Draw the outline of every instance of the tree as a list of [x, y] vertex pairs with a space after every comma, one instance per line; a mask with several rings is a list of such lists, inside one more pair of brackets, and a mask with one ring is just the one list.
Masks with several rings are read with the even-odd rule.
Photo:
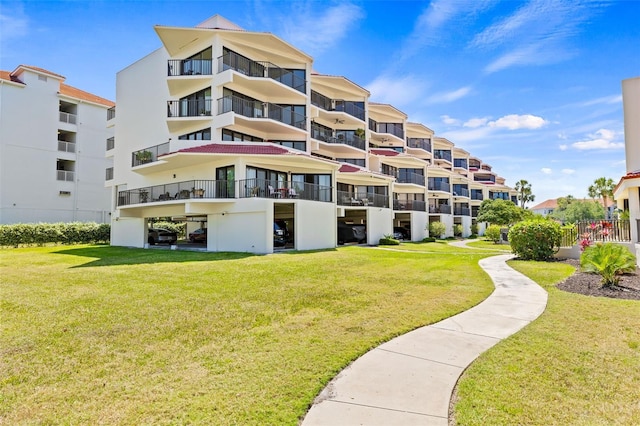
[[522, 179], [516, 182], [515, 189], [518, 193], [517, 198], [520, 202], [520, 206], [524, 209], [527, 202], [531, 201], [531, 202], [535, 200], [535, 196], [532, 194], [532, 190], [531, 185], [527, 180]]
[[497, 225], [510, 225], [522, 219], [524, 210], [514, 204], [510, 201], [501, 199], [497, 199], [493, 200], [484, 200], [481, 205], [478, 213], [477, 220], [479, 222], [486, 222]]
[[567, 197], [560, 197], [557, 201], [557, 208], [548, 216], [551, 218], [566, 223], [573, 223], [584, 220], [597, 220], [605, 218], [605, 212], [603, 207], [597, 202], [586, 200], [578, 200], [569, 194]]
[[608, 211], [607, 204], [609, 198], [613, 198], [613, 191], [615, 187], [614, 181], [610, 178], [600, 177], [595, 180], [593, 185], [590, 185], [588, 189], [588, 195], [594, 199], [598, 198], [602, 199], [603, 204], [604, 208]]

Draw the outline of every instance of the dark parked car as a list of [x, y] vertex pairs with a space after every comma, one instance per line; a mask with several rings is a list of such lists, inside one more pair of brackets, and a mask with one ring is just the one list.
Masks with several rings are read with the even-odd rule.
[[366, 229], [365, 225], [346, 224], [339, 221], [337, 229], [338, 239], [338, 245], [350, 242], [365, 243], [367, 239]]
[[394, 227], [393, 229], [393, 233], [394, 239], [401, 240], [409, 240], [410, 236], [409, 232], [406, 228], [402, 227]]
[[273, 224], [274, 233], [273, 234], [273, 239], [274, 247], [281, 247], [286, 245], [287, 241], [285, 230], [275, 222]]
[[206, 242], [207, 240], [207, 228], [201, 228], [189, 233], [189, 238], [190, 242], [194, 243], [199, 242]]
[[175, 244], [177, 240], [177, 233], [161, 228], [150, 228], [148, 231], [148, 243], [151, 245], [163, 243], [171, 244]]

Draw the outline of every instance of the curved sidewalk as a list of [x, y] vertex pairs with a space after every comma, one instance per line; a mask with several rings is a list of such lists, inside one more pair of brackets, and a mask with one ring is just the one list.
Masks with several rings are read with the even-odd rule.
[[317, 398], [301, 424], [305, 426], [326, 425], [430, 425], [447, 426], [450, 398], [458, 378], [469, 364], [483, 352], [505, 338], [515, 333], [535, 319], [546, 309], [547, 293], [533, 281], [506, 265], [506, 261], [514, 256], [509, 254], [482, 259], [479, 263], [492, 279], [496, 289], [486, 300], [471, 309], [432, 325], [420, 328], [387, 342], [365, 354], [346, 368], [333, 379]]

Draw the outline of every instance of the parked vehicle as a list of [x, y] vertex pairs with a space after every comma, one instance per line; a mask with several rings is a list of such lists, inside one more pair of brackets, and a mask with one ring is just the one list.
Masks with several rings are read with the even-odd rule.
[[206, 242], [207, 240], [207, 228], [201, 228], [189, 233], [189, 239], [191, 243], [202, 242]]
[[401, 240], [410, 240], [410, 236], [409, 232], [406, 228], [402, 227], [394, 227], [393, 229], [393, 233], [394, 239]]
[[352, 242], [356, 242], [360, 244], [365, 243], [367, 239], [366, 227], [365, 225], [347, 224], [342, 222], [338, 222], [337, 232], [338, 236], [338, 244], [341, 245], [345, 243]]
[[171, 244], [175, 244], [177, 240], [177, 233], [161, 228], [150, 228], [148, 231], [148, 244], [153, 245], [163, 243]]
[[273, 238], [274, 247], [281, 247], [286, 245], [287, 241], [285, 230], [281, 227], [275, 222], [273, 224], [274, 231]]
[[294, 241], [290, 232], [286, 221], [281, 219], [278, 219], [274, 221], [284, 232], [284, 234], [285, 238], [288, 243], [292, 243]]

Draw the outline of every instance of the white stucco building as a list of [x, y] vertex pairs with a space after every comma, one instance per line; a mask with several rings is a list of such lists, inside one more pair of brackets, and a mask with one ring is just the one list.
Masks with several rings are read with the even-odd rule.
[[111, 192], [105, 185], [106, 170], [111, 167], [111, 160], [105, 157], [105, 147], [114, 130], [107, 127], [107, 111], [115, 103], [65, 84], [63, 76], [36, 67], [20, 65], [13, 71], [0, 71], [0, 224], [18, 223], [87, 221], [110, 222]]
[[614, 191], [614, 197], [620, 210], [625, 210], [629, 212], [631, 228], [631, 239], [636, 245], [637, 258], [640, 266], [640, 77], [623, 80], [622, 85], [623, 104], [624, 116], [625, 146], [626, 168], [627, 174], [623, 176]]
[[313, 71], [313, 58], [272, 34], [245, 31], [218, 15], [193, 28], [158, 26], [154, 28], [163, 46], [117, 73], [117, 117], [114, 121], [116, 146], [107, 153], [114, 160], [112, 232], [112, 244], [141, 247], [148, 241], [147, 224], [149, 217], [168, 217], [187, 221], [189, 230], [201, 226], [208, 228], [206, 250], [269, 253], [275, 249], [274, 221], [285, 222], [291, 235], [287, 247], [303, 250], [334, 247], [341, 241], [337, 223], [366, 226], [366, 243], [373, 244], [399, 226], [410, 231], [412, 241], [425, 238], [429, 221], [444, 221], [448, 235], [453, 235], [455, 225], [460, 225], [467, 236], [482, 199], [499, 198], [515, 200], [516, 193], [489, 166], [444, 138], [437, 138], [429, 127], [408, 121], [407, 115], [391, 105], [370, 102], [371, 93], [345, 77], [325, 75]]

